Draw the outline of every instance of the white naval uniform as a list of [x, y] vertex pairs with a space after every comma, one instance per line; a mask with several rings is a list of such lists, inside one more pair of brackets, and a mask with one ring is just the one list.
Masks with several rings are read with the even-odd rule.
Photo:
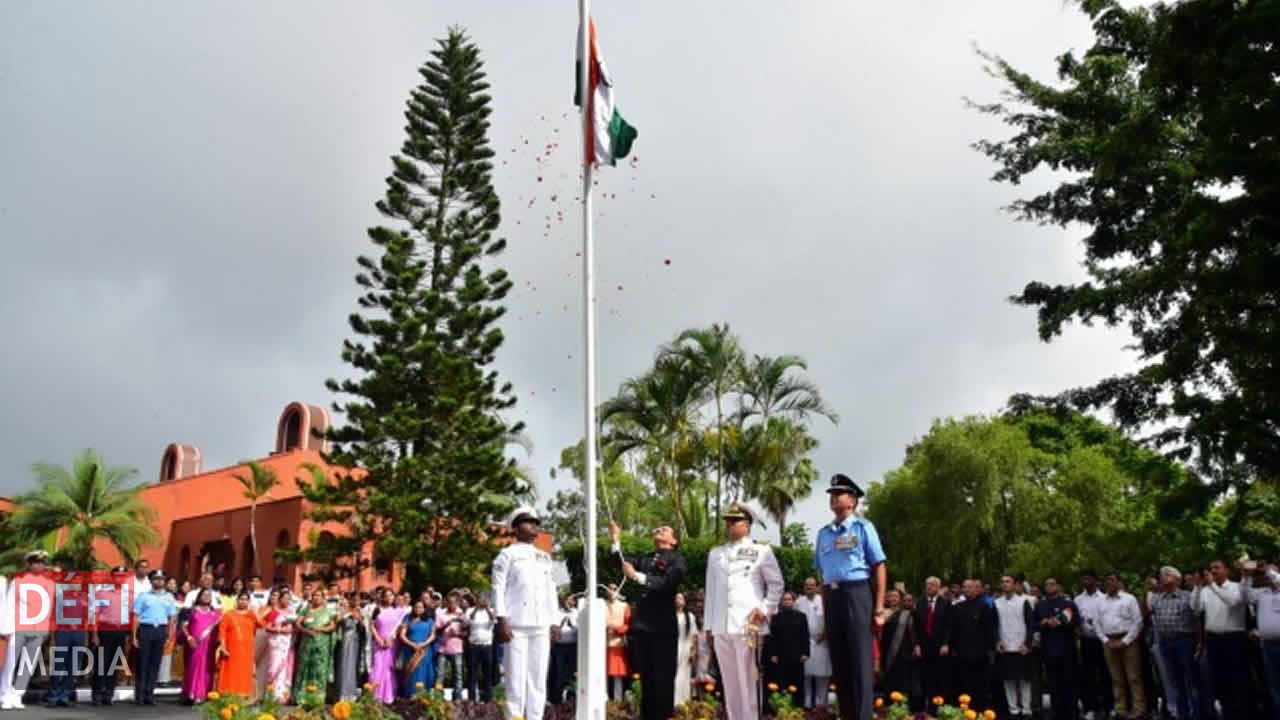
[[505, 620], [512, 633], [512, 638], [506, 648], [504, 665], [507, 717], [511, 720], [542, 720], [546, 703], [548, 668], [550, 649], [550, 628], [558, 622], [560, 615], [555, 583], [552, 577], [552, 557], [531, 544], [517, 542], [503, 549], [495, 559], [492, 574], [492, 606], [495, 617]]
[[[756, 720], [759, 716], [759, 673], [755, 649], [749, 648], [747, 631], [749, 618], [756, 609], [770, 618], [776, 611], [784, 589], [784, 578], [771, 547], [747, 538], [713, 548], [708, 556], [705, 591], [705, 629], [713, 634], [715, 651], [722, 675], [728, 720]], [[765, 623], [760, 629], [761, 636], [767, 634], [769, 627]]]

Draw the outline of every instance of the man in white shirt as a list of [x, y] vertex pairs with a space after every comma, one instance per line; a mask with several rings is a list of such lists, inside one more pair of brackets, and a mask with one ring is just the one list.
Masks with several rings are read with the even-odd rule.
[[1097, 628], [1098, 607], [1105, 594], [1099, 589], [1097, 574], [1086, 569], [1080, 574], [1085, 590], [1074, 598], [1080, 619], [1080, 699], [1086, 720], [1091, 720], [1100, 715], [1104, 717], [1112, 711], [1114, 699], [1111, 678], [1105, 658], [1103, 643]]
[[797, 600], [795, 608], [806, 616], [810, 640], [809, 656], [805, 662], [804, 701], [806, 708], [825, 707], [828, 703], [831, 668], [830, 656], [826, 641], [823, 601], [816, 578], [810, 577], [804, 581], [804, 595]]
[[772, 548], [749, 538], [755, 515], [742, 504], [733, 503], [723, 515], [728, 542], [709, 551], [706, 573], [706, 607], [705, 628], [712, 641], [721, 672], [728, 720], [757, 720], [759, 716], [759, 676], [757, 652], [762, 643], [762, 636], [768, 633], [769, 619], [777, 610], [784, 587], [784, 579]]
[[[183, 601], [183, 607], [190, 608], [194, 608], [196, 604], [196, 600], [202, 590], [210, 590], [212, 597], [211, 607], [217, 609], [221, 609], [223, 605], [223, 599], [219, 591], [214, 588], [214, 576], [211, 572], [206, 572], [201, 575], [198, 586], [187, 593]], [[146, 588], [149, 592], [150, 587]]]
[[552, 575], [552, 557], [532, 544], [538, 536], [540, 520], [533, 507], [521, 507], [512, 513], [509, 524], [515, 533], [515, 542], [504, 548], [495, 559], [492, 572], [493, 605], [496, 618], [495, 636], [498, 641], [508, 643], [505, 654], [506, 709], [508, 720], [541, 718], [545, 710], [550, 649], [550, 630], [559, 619], [556, 588]]
[[1030, 650], [1032, 634], [1032, 605], [1021, 592], [1022, 584], [1016, 582], [1012, 576], [1006, 575], [1001, 578], [1002, 594], [995, 600], [998, 634], [998, 667], [1011, 717], [1016, 720], [1031, 717], [1031, 676], [1033, 669], [1030, 662]]
[[1121, 582], [1115, 572], [1109, 572], [1105, 578], [1106, 593], [1097, 604], [1097, 614], [1095, 626], [1100, 636], [1105, 639], [1105, 655], [1112, 682], [1115, 716], [1119, 718], [1141, 718], [1146, 716], [1146, 703], [1143, 683], [1141, 654], [1137, 642], [1143, 626], [1143, 615], [1136, 598], [1121, 589]]
[[1280, 569], [1274, 564], [1263, 566], [1257, 562], [1245, 567], [1246, 574], [1242, 585], [1248, 601], [1255, 609], [1257, 626], [1268, 686], [1277, 718], [1280, 718]]
[[1208, 660], [1215, 699], [1220, 703], [1224, 718], [1247, 717], [1244, 700], [1249, 694], [1246, 678], [1248, 678], [1246, 621], [1247, 611], [1245, 596], [1238, 583], [1230, 580], [1226, 563], [1215, 559], [1209, 566], [1209, 578], [1207, 582], [1203, 579], [1192, 595], [1192, 608], [1203, 615], [1205, 635], [1204, 650]]

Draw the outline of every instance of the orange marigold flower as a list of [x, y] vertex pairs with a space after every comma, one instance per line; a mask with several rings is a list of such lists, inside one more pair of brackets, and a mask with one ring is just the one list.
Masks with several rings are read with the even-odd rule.
[[635, 673], [632, 675], [632, 679], [637, 681], [640, 680], [640, 675], [639, 673]]
[[876, 697], [874, 700], [874, 707], [878, 709], [882, 708], [884, 704], [884, 699], [881, 697]]
[[221, 697], [219, 693], [215, 691], [211, 691], [206, 695], [206, 699], [210, 701], [217, 701]]
[[962, 694], [958, 696], [958, 701], [960, 705], [968, 705], [971, 701], [970, 695], [966, 694]]
[[234, 713], [230, 707], [224, 707], [219, 714], [222, 720], [232, 720]]
[[704, 685], [704, 689], [708, 692], [714, 691], [716, 685], [712, 682], [706, 682]]
[[790, 693], [794, 693], [798, 691], [797, 690], [796, 686], [792, 685], [788, 685], [786, 690]]
[[333, 705], [332, 710], [332, 714], [335, 720], [349, 720], [352, 714], [353, 706], [349, 701], [341, 700]]
[[776, 683], [772, 683], [772, 682], [767, 685], [767, 687], [770, 691], [775, 692], [779, 689], [779, 687]]
[[939, 696], [935, 696], [932, 700], [932, 704], [935, 706], [941, 706], [945, 702], [943, 697]]
[[889, 695], [892, 702], [898, 703], [903, 702], [905, 699], [904, 695], [898, 691], [894, 691]]
[[997, 716], [996, 711], [988, 709], [984, 711], [982, 717], [986, 720], [996, 720]]
[[975, 720], [978, 716], [974, 710], [970, 709], [966, 709], [964, 713], [966, 720]]

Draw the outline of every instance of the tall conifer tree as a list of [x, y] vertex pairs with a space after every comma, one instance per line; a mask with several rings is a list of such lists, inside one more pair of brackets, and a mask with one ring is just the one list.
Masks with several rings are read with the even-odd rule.
[[353, 336], [344, 342], [341, 358], [355, 370], [352, 379], [327, 381], [328, 389], [345, 397], [333, 406], [346, 420], [333, 434], [332, 464], [359, 470], [327, 481], [319, 475], [306, 485], [305, 493], [316, 505], [312, 521], [338, 520], [354, 530], [352, 538], [329, 539], [304, 556], [330, 563], [342, 555], [357, 555], [366, 540], [375, 540], [380, 559], [404, 562], [411, 582], [447, 587], [482, 581], [492, 552], [486, 546], [487, 522], [510, 506], [510, 499], [522, 490], [517, 468], [504, 449], [521, 427], [502, 418], [515, 402], [511, 387], [491, 368], [504, 336], [498, 326], [512, 282], [495, 261], [507, 243], [495, 235], [500, 223], [499, 202], [491, 181], [493, 152], [488, 141], [490, 98], [479, 50], [461, 29], [453, 28], [419, 70], [422, 80], [407, 102], [407, 137], [377, 208], [389, 222], [368, 230], [377, 256], [360, 256], [356, 281], [362, 290], [358, 311], [349, 317]]

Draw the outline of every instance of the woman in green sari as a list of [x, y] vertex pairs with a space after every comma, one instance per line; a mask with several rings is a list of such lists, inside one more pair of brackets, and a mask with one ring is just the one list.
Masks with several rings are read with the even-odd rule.
[[301, 641], [298, 653], [298, 667], [295, 696], [318, 693], [323, 697], [332, 675], [332, 635], [335, 629], [335, 613], [326, 606], [324, 593], [319, 589], [312, 593], [308, 607], [302, 610], [297, 621], [297, 626], [301, 634]]

